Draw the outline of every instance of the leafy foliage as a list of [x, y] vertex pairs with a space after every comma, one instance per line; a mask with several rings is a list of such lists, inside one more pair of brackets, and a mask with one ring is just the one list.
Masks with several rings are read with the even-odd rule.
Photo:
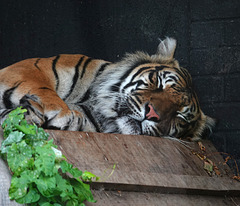
[[4, 122], [2, 126], [4, 133], [4, 140], [2, 143], [0, 152], [7, 161], [13, 175], [9, 192], [10, 199], [22, 204], [28, 204], [32, 206], [38, 205], [43, 206], [57, 206], [64, 205], [68, 206], [83, 205], [85, 200], [91, 202], [95, 202], [89, 186], [81, 180], [88, 181], [97, 177], [93, 174], [89, 172], [83, 172], [69, 164], [66, 159], [53, 143], [53, 140], [48, 140], [49, 135], [41, 128], [40, 128], [35, 125], [28, 124], [24, 117], [25, 109], [18, 108], [9, 113], [8, 117]]

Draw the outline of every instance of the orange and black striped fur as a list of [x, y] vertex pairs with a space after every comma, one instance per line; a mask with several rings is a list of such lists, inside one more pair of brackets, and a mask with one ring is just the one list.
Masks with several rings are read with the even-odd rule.
[[93, 59], [83, 55], [61, 55], [49, 58], [38, 58], [28, 59], [14, 64], [0, 70], [0, 116], [2, 122], [7, 114], [13, 109], [20, 106], [29, 110], [25, 117], [29, 120], [45, 128], [50, 128], [67, 130], [93, 131], [110, 133], [139, 134], [157, 136], [172, 136], [180, 138], [189, 137], [194, 140], [200, 138], [205, 128], [211, 128], [215, 122], [203, 113], [200, 108], [197, 97], [192, 88], [192, 80], [190, 75], [186, 69], [179, 67], [178, 63], [173, 57], [176, 45], [176, 41], [171, 38], [167, 38], [159, 44], [157, 53], [151, 56], [142, 52], [137, 52], [133, 54], [127, 54], [125, 58], [117, 63], [113, 63], [102, 60]]

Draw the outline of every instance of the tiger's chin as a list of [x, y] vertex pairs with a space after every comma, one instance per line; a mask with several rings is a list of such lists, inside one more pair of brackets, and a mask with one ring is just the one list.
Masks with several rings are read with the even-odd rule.
[[124, 134], [137, 135], [141, 135], [143, 134], [142, 130], [142, 126], [141, 122], [130, 117], [126, 116], [122, 117], [121, 117], [116, 120], [116, 122], [120, 131], [119, 132], [119, 133]]

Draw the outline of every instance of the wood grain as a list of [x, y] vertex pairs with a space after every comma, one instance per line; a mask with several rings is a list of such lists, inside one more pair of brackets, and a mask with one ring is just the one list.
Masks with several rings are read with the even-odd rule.
[[172, 194], [151, 193], [137, 192], [110, 191], [97, 190], [93, 192], [94, 196], [98, 203], [86, 203], [86, 206], [113, 206], [111, 205], [118, 206], [157, 206], [237, 206], [240, 202], [240, 198], [235, 197], [213, 196], [190, 195]]
[[[70, 162], [80, 169], [90, 171], [100, 177], [100, 181], [92, 183], [92, 187], [96, 189], [112, 190], [116, 191], [143, 192], [152, 192], [178, 194], [207, 195], [213, 195], [218, 196], [229, 195], [240, 196], [240, 183], [232, 179], [228, 176], [229, 170], [227, 166], [219, 167], [223, 177], [210, 177], [203, 168], [203, 161], [191, 152], [191, 150], [180, 143], [172, 140], [147, 136], [93, 133], [54, 131], [48, 131], [60, 149]], [[212, 158], [216, 162], [224, 162], [223, 159], [208, 140], [203, 142], [209, 154], [215, 154]], [[189, 143], [188, 145], [196, 152], [198, 148], [197, 143]], [[112, 170], [114, 164], [117, 164], [112, 175], [108, 177]], [[228, 173], [225, 172], [227, 167]]]
[[[142, 136], [111, 134], [93, 133], [47, 130], [54, 142], [67, 158], [69, 162], [83, 171], [87, 170], [99, 176], [100, 180], [91, 183], [92, 190], [97, 203], [86, 203], [87, 206], [100, 205], [112, 205], [116, 206], [121, 205], [159, 205], [163, 206], [168, 205], [192, 205], [196, 206], [201, 205], [216, 205], [220, 206], [225, 205], [240, 205], [240, 183], [231, 178], [233, 174], [228, 166], [222, 164], [224, 161], [221, 155], [216, 150], [210, 141], [203, 141], [206, 152], [201, 151], [197, 143], [187, 143], [187, 147], [177, 141], [161, 138], [146, 136]], [[195, 155], [192, 151], [204, 155], [208, 155], [214, 163], [218, 166], [221, 176], [216, 176], [210, 177], [203, 167], [203, 161]], [[5, 175], [6, 171], [0, 168], [0, 172]], [[8, 188], [5, 183], [5, 196]], [[117, 167], [113, 170], [114, 164]], [[2, 131], [0, 131], [0, 136], [2, 136]]]

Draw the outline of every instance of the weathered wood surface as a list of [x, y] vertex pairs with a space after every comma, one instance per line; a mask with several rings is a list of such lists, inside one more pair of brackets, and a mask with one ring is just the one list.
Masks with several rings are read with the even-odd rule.
[[240, 198], [238, 197], [211, 196], [193, 195], [170, 194], [152, 193], [134, 192], [112, 191], [101, 191], [97, 190], [93, 192], [94, 196], [98, 203], [86, 203], [86, 206], [134, 206], [174, 206], [238, 206], [240, 202]]
[[[48, 132], [70, 163], [82, 170], [87, 170], [95, 174], [100, 177], [100, 181], [91, 184], [95, 198], [98, 200], [97, 204], [89, 203], [85, 204], [89, 206], [96, 205], [192, 205], [240, 205], [240, 183], [231, 178], [230, 169], [222, 164], [224, 160], [209, 141], [203, 141], [207, 154], [211, 155], [210, 159], [217, 164], [222, 176], [218, 176], [210, 177], [203, 167], [203, 161], [193, 154], [191, 150], [178, 142], [166, 139], [146, 136], [137, 136], [113, 134], [90, 133], [48, 130]], [[197, 143], [189, 143], [188, 145], [195, 151], [199, 150]], [[111, 174], [113, 166], [116, 164], [113, 174]]]
[[[195, 206], [199, 200], [212, 201], [215, 197], [218, 205], [234, 204], [231, 198], [227, 199], [223, 196], [240, 196], [240, 183], [232, 179], [229, 174], [230, 170], [227, 166], [222, 165], [224, 160], [209, 141], [202, 141], [206, 149], [207, 153], [211, 155], [210, 159], [217, 164], [221, 162], [218, 166], [222, 176], [218, 176], [210, 177], [203, 167], [203, 161], [199, 159], [196, 155], [192, 154], [191, 150], [178, 142], [171, 140], [160, 138], [145, 136], [137, 136], [113, 134], [87, 133], [79, 132], [48, 131], [59, 148], [72, 164], [82, 170], [88, 170], [101, 177], [100, 182], [93, 182], [92, 186], [99, 201], [98, 205], [109, 205], [105, 203], [114, 199], [121, 202], [118, 204], [134, 201], [146, 202], [146, 192], [152, 201], [158, 200], [165, 201], [178, 200], [190, 202]], [[199, 150], [197, 143], [187, 144], [195, 151]], [[114, 164], [117, 164], [113, 174], [109, 178], [108, 176], [111, 172]], [[121, 191], [122, 196], [117, 197], [118, 191]], [[237, 197], [235, 201], [240, 201]]]

